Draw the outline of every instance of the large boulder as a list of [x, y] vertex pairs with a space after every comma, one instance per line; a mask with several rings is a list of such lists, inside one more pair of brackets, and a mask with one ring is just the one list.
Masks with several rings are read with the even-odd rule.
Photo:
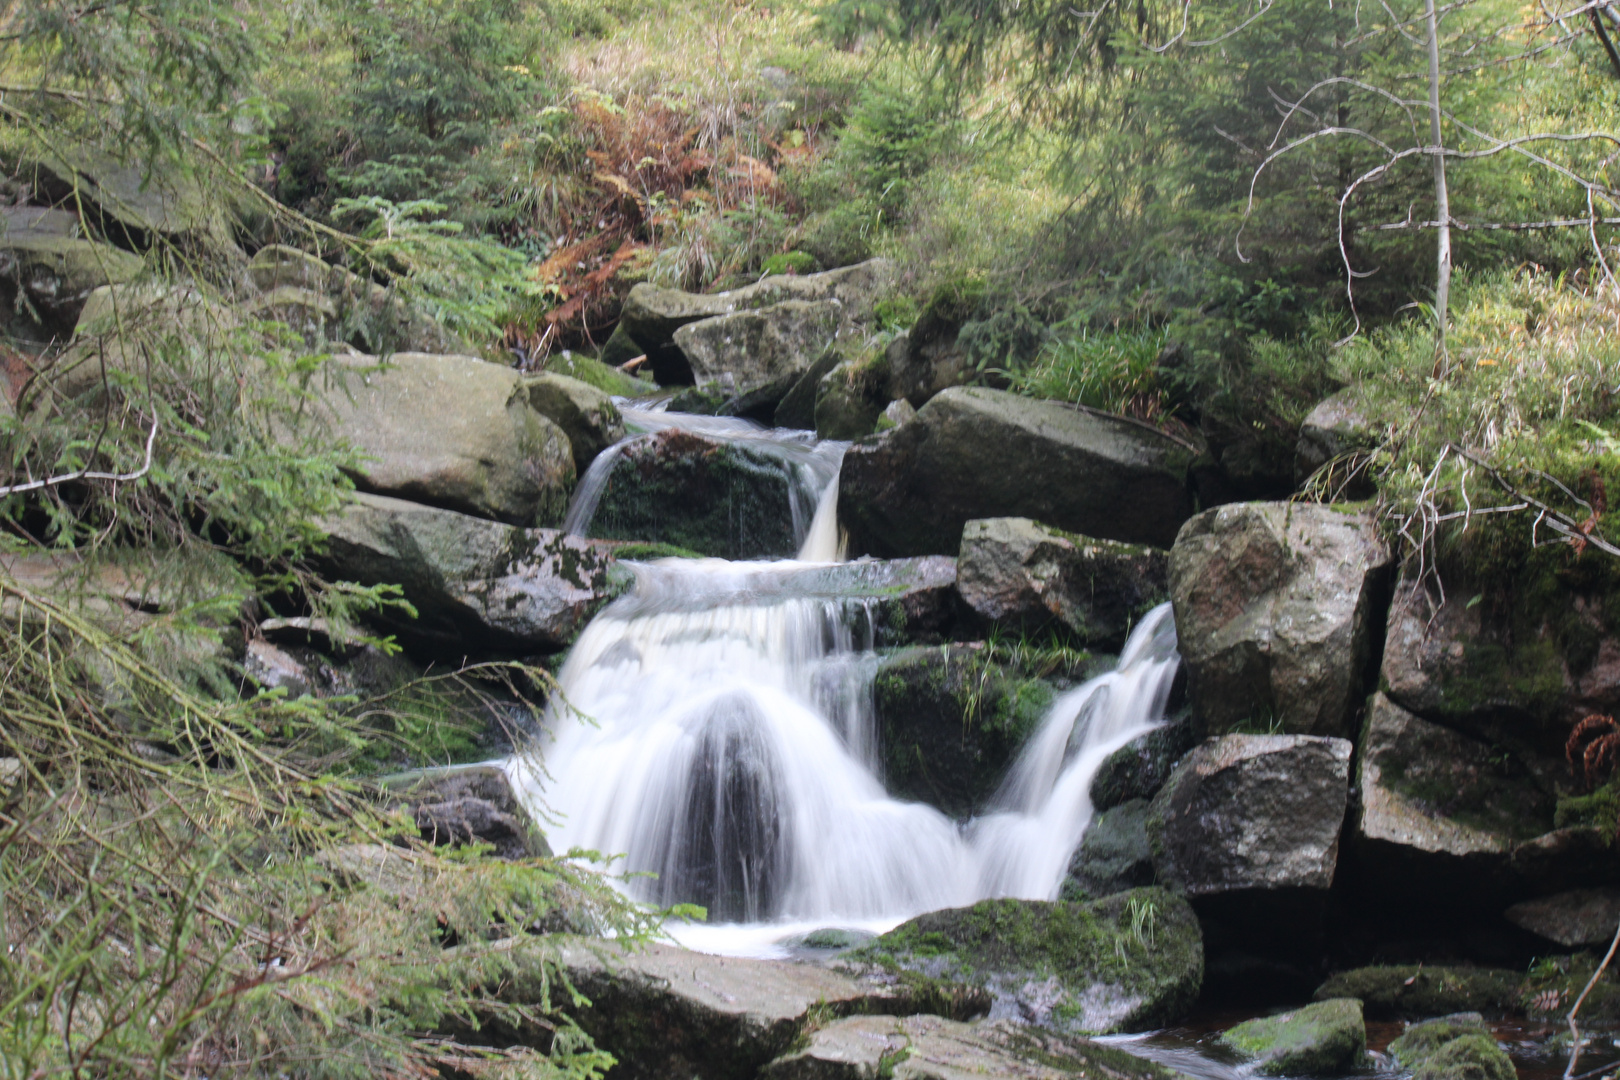
[[1038, 631], [1056, 622], [1088, 645], [1120, 645], [1137, 619], [1167, 598], [1167, 556], [1154, 548], [1068, 534], [1022, 517], [968, 521], [964, 528], [958, 564], [959, 589], [966, 604], [993, 626], [1016, 634]]
[[139, 273], [143, 265], [140, 257], [80, 235], [77, 217], [66, 212], [31, 208], [8, 208], [0, 212], [0, 329], [15, 337], [43, 342], [71, 337], [87, 298], [98, 287], [128, 282]]
[[1332, 885], [1338, 861], [1340, 834], [1347, 806], [1351, 743], [1343, 739], [1290, 735], [1228, 735], [1209, 739], [1185, 757], [1153, 801], [1149, 825], [1159, 880], [1195, 898], [1226, 895], [1245, 897], [1283, 890], [1325, 892]]
[[[751, 286], [713, 294], [693, 294], [643, 283], [632, 288], [621, 309], [620, 328], [648, 357], [660, 384], [693, 383], [695, 373], [681, 349], [674, 344], [676, 332], [684, 326], [704, 320], [767, 308], [787, 302], [836, 304], [841, 321], [853, 323], [866, 319], [872, 302], [893, 275], [892, 265], [881, 259], [876, 259], [819, 274], [772, 276]], [[820, 354], [817, 350], [804, 359], [807, 364]]]
[[1333, 1075], [1356, 1072], [1366, 1064], [1366, 1032], [1360, 1000], [1344, 998], [1321, 1001], [1289, 1012], [1253, 1019], [1231, 1028], [1220, 1037], [1219, 1044], [1251, 1062], [1258, 1074], [1272, 1076]]
[[745, 440], [726, 442], [672, 428], [627, 443], [609, 473], [588, 526], [591, 535], [603, 538], [666, 543], [704, 555], [736, 560], [795, 555], [798, 545], [791, 510], [796, 477], [794, 466], [784, 458]]
[[1498, 1016], [1518, 1011], [1520, 973], [1511, 970], [1420, 965], [1402, 966], [1378, 966], [1355, 969], [1333, 975], [1320, 986], [1312, 997], [1319, 1001], [1352, 997], [1362, 1002], [1367, 1015], [1378, 1020], [1414, 1020], [1460, 1011], [1480, 1012]]
[[743, 397], [765, 390], [773, 399], [771, 411], [838, 336], [843, 313], [837, 302], [788, 300], [763, 308], [747, 310], [687, 324], [675, 332], [674, 341], [686, 357], [698, 385], [718, 385], [727, 393]]
[[1091, 537], [1167, 547], [1194, 507], [1188, 472], [1195, 455], [1192, 449], [1144, 424], [1059, 404], [981, 388], [950, 388], [931, 399], [909, 423], [851, 448], [843, 463], [839, 510], [859, 549], [888, 555], [957, 553], [967, 521], [980, 518], [1024, 516]]
[[1349, 514], [1318, 504], [1256, 503], [1223, 506], [1198, 515], [1183, 527], [1170, 556], [1170, 587], [1181, 654], [1188, 671], [1192, 707], [1212, 732], [1228, 731], [1249, 722], [1264, 722], [1289, 734], [1351, 737], [1373, 665], [1391, 559], [1368, 514]]
[[364, 456], [352, 474], [357, 485], [366, 490], [520, 526], [546, 525], [561, 522], [576, 477], [574, 455], [566, 434], [534, 405], [518, 371], [465, 356], [396, 353], [382, 363], [371, 357], [342, 358], [328, 369], [336, 373], [314, 414], [314, 422], [324, 422], [332, 436], [346, 440]]
[[797, 379], [778, 403], [771, 421], [777, 427], [806, 430], [814, 430], [816, 426], [815, 412], [821, 380], [845, 360], [838, 348], [828, 347]]
[[1036, 678], [1027, 678], [991, 659], [982, 643], [904, 649], [880, 660], [872, 686], [884, 779], [891, 794], [928, 803], [949, 815], [964, 818], [982, 808], [1031, 734], [1035, 731], [1055, 696], [1052, 686]]
[[[627, 949], [597, 939], [555, 938], [556, 961], [578, 995], [558, 995], [554, 972], [521, 966], [502, 990], [502, 1000], [514, 1004], [548, 1001], [562, 1006], [594, 1040], [617, 1059], [613, 1075], [638, 1080], [701, 1076], [708, 1080], [752, 1080], [763, 1066], [795, 1048], [815, 1028], [843, 1016], [873, 1014], [900, 1016], [928, 1012], [966, 1019], [986, 1007], [984, 995], [966, 988], [853, 975], [807, 964], [719, 957], [656, 944]], [[541, 1029], [516, 1036], [547, 1037], [551, 1032]]]
[[386, 628], [410, 640], [445, 649], [448, 655], [463, 656], [471, 644], [522, 652], [551, 651], [568, 644], [600, 606], [628, 585], [629, 574], [616, 568], [611, 545], [570, 536], [548, 529], [526, 529], [374, 494], [356, 493], [341, 513], [321, 523], [328, 534], [324, 566], [330, 576], [363, 584], [397, 584], [418, 613], [414, 619], [391, 608], [375, 615]]
[[1096, 1034], [1161, 1027], [1183, 1016], [1198, 998], [1203, 972], [1203, 948], [1197, 919], [1184, 899], [1160, 889], [1148, 887], [1086, 903], [1050, 902], [1004, 899], [982, 901], [970, 907], [933, 912], [914, 918], [865, 946], [846, 954], [838, 963], [858, 972], [878, 968], [959, 980], [986, 989], [994, 999], [989, 1018], [1019, 1020], [1073, 1034]]
[[622, 417], [609, 394], [580, 380], [552, 373], [524, 376], [520, 381], [521, 390], [526, 395], [529, 406], [558, 426], [569, 439], [577, 472], [582, 475], [598, 454], [624, 437], [625, 432]]
[[1095, 1080], [1170, 1080], [1177, 1074], [1121, 1050], [1008, 1021], [966, 1024], [931, 1015], [905, 1017], [861, 1016], [839, 1020], [813, 1031], [805, 1045], [765, 1066], [760, 1080], [955, 1080], [967, 1077], [996, 1077], [1005, 1080], [1059, 1080], [1082, 1076]]
[[866, 391], [864, 369], [857, 361], [847, 361], [834, 367], [820, 378], [815, 389], [812, 425], [818, 436], [824, 439], [853, 440], [873, 434], [882, 411], [882, 404]]
[[1464, 1013], [1439, 1018], [1412, 1025], [1388, 1046], [1388, 1052], [1402, 1069], [1411, 1073], [1413, 1080], [1516, 1080], [1517, 1072], [1509, 1055], [1498, 1045], [1490, 1028], [1478, 1013]]

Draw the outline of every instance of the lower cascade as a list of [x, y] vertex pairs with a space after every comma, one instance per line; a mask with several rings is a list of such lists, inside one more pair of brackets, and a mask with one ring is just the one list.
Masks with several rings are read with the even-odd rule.
[[822, 481], [813, 522], [796, 559], [753, 562], [675, 558], [634, 565], [636, 585], [588, 624], [563, 668], [539, 753], [514, 757], [508, 766], [533, 811], [553, 822], [553, 846], [624, 857], [614, 864], [634, 898], [656, 905], [691, 903], [706, 907], [710, 923], [676, 931], [689, 944], [712, 951], [760, 952], [799, 926], [838, 925], [882, 930], [918, 913], [998, 897], [1053, 900], [1092, 814], [1088, 786], [1110, 753], [1161, 723], [1179, 660], [1169, 604], [1153, 609], [1132, 632], [1115, 669], [1059, 695], [983, 814], [961, 825], [930, 806], [896, 800], [884, 790], [872, 696], [874, 624], [870, 602], [826, 594], [825, 577], [812, 571], [836, 559], [836, 472]]

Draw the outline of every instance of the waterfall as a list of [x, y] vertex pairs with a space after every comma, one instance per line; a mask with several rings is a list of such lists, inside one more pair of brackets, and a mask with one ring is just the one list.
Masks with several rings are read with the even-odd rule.
[[564, 665], [538, 750], [509, 762], [514, 782], [534, 811], [552, 821], [551, 846], [624, 856], [612, 868], [630, 873], [623, 886], [637, 899], [660, 905], [689, 901], [707, 906], [711, 925], [676, 934], [709, 951], [766, 953], [793, 926], [841, 925], [885, 929], [915, 914], [995, 896], [1054, 899], [1092, 813], [1088, 787], [1097, 769], [1112, 751], [1160, 723], [1178, 662], [1169, 605], [1158, 607], [1134, 630], [1114, 670], [1060, 696], [1013, 766], [986, 814], [961, 826], [930, 806], [890, 798], [882, 782], [871, 688], [877, 664], [868, 604], [828, 593], [824, 563], [837, 559], [836, 475], [843, 444], [820, 459], [798, 559], [737, 563], [714, 559], [669, 559], [634, 565], [636, 585], [586, 626]]

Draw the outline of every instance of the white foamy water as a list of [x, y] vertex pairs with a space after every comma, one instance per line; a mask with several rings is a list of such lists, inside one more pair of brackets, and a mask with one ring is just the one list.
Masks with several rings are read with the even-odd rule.
[[[1020, 755], [986, 814], [962, 825], [926, 805], [892, 799], [882, 784], [871, 684], [877, 668], [870, 603], [828, 593], [825, 564], [837, 559], [836, 476], [845, 445], [797, 444], [825, 466], [814, 470], [798, 559], [769, 562], [672, 559], [636, 566], [637, 586], [587, 625], [559, 675], [561, 703], [553, 703], [537, 753], [514, 757], [508, 767], [532, 808], [551, 819], [551, 846], [610, 854], [629, 894], [650, 904], [699, 903], [710, 909], [710, 923], [674, 928], [676, 938], [703, 951], [760, 956], [783, 955], [783, 940], [819, 927], [883, 931], [916, 914], [991, 897], [1055, 898], [1092, 812], [1088, 787], [1110, 753], [1161, 722], [1178, 661], [1169, 605], [1153, 610], [1132, 633], [1116, 669], [1061, 695]], [[718, 435], [714, 419], [651, 414], [686, 428], [693, 418]]]

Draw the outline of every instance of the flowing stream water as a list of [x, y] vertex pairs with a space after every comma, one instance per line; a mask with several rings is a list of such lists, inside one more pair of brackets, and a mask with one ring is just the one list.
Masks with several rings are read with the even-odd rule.
[[[1088, 786], [1111, 752], [1161, 722], [1179, 658], [1168, 604], [1152, 611], [1133, 631], [1114, 670], [1060, 695], [984, 814], [961, 824], [926, 805], [893, 799], [884, 789], [871, 690], [877, 664], [870, 602], [828, 592], [826, 566], [840, 558], [836, 510], [837, 472], [847, 443], [817, 443], [809, 433], [766, 430], [743, 421], [627, 409], [627, 422], [646, 431], [675, 426], [718, 439], [745, 440], [794, 464], [796, 558], [771, 561], [672, 559], [632, 565], [637, 582], [586, 626], [565, 663], [537, 752], [513, 757], [508, 767], [532, 809], [552, 820], [551, 845], [624, 856], [613, 868], [632, 873], [623, 886], [638, 900], [660, 905], [689, 901], [709, 908], [709, 922], [675, 926], [675, 937], [703, 951], [756, 956], [784, 955], [794, 935], [826, 926], [883, 931], [916, 914], [991, 897], [1054, 899], [1092, 813]], [[603, 453], [579, 484], [567, 527], [585, 535], [622, 444]]]

